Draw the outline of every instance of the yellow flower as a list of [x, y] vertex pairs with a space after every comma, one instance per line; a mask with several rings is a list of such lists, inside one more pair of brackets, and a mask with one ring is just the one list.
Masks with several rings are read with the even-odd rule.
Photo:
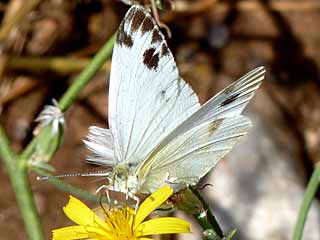
[[140, 206], [135, 215], [133, 209], [128, 207], [123, 207], [113, 208], [108, 211], [104, 211], [104, 220], [98, 217], [95, 213], [79, 200], [71, 196], [68, 204], [63, 209], [66, 215], [74, 222], [79, 225], [61, 228], [53, 230], [53, 240], [68, 240], [83, 239], [106, 240], [147, 240], [151, 238], [144, 237], [155, 234], [188, 233], [190, 232], [190, 224], [187, 222], [181, 219], [173, 217], [164, 217], [143, 221], [148, 215], [168, 199], [172, 195], [173, 191], [170, 187], [166, 186], [161, 188], [146, 199]]

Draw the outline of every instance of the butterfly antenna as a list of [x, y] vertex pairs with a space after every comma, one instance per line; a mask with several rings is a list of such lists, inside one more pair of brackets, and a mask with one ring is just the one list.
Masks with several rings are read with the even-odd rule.
[[213, 185], [208, 183], [206, 184], [204, 184], [204, 185], [194, 189], [197, 189], [195, 190], [201, 191], [208, 187], [213, 187]]
[[106, 177], [110, 176], [111, 172], [109, 171], [95, 171], [95, 172], [77, 173], [64, 174], [60, 175], [50, 176], [38, 176], [37, 179], [39, 181], [47, 180], [55, 178], [58, 179], [70, 177], [88, 177], [101, 176]]

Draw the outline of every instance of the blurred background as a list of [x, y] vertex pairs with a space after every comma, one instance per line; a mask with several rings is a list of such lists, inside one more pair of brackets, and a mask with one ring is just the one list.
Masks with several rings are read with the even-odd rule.
[[[205, 195], [225, 232], [238, 228], [237, 239], [280, 240], [291, 239], [299, 208], [307, 183], [315, 164], [320, 158], [320, 35], [319, 31], [320, 13], [320, 0], [287, 0], [269, 1], [247, 0], [238, 1], [207, 0], [166, 0], [167, 9], [161, 12], [161, 20], [169, 26], [173, 35], [168, 43], [175, 57], [181, 74], [191, 85], [203, 103], [225, 86], [255, 67], [263, 65], [267, 69], [266, 79], [246, 110], [254, 125], [249, 135], [201, 182], [213, 184], [204, 189]], [[52, 98], [59, 99], [80, 71], [103, 44], [117, 29], [128, 7], [120, 1], [112, 0], [9, 0], [0, 2], [0, 100], [1, 120], [16, 152], [20, 152], [31, 139], [35, 125], [34, 120], [46, 103], [50, 104]], [[107, 128], [108, 64], [89, 84], [66, 114], [66, 130], [63, 144], [51, 163], [57, 169], [57, 173], [80, 172], [97, 169], [85, 163], [86, 151], [82, 142], [91, 124]], [[45, 182], [36, 181], [36, 174], [30, 173], [30, 179], [47, 238], [51, 238], [51, 229], [71, 224], [61, 210], [68, 200], [68, 194], [62, 192]], [[0, 161], [0, 239], [27, 239], [24, 227], [6, 171]], [[309, 213], [303, 240], [320, 240], [320, 205], [316, 199]], [[101, 183], [81, 178], [73, 178], [66, 181], [76, 186], [94, 192]], [[183, 235], [179, 239], [199, 239], [197, 226], [194, 222], [194, 235]], [[161, 239], [176, 239], [173, 235]]]

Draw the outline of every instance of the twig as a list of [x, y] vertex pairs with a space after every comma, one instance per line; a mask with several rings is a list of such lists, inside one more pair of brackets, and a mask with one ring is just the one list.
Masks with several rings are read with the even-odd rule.
[[165, 22], [172, 22], [177, 14], [190, 15], [194, 15], [210, 10], [212, 7], [217, 5], [218, 0], [204, 0], [202, 1], [198, 1], [191, 3], [187, 3], [177, 2], [173, 11], [171, 11], [167, 12], [161, 16], [161, 19]]
[[[7, 63], [7, 69], [16, 70], [14, 69], [23, 70], [37, 71], [50, 70], [59, 73], [65, 74], [83, 70], [90, 63], [91, 59], [87, 58], [65, 57], [48, 57], [50, 58], [42, 57], [26, 57], [14, 56], [8, 58]], [[104, 64], [103, 68], [108, 71], [110, 68], [110, 61]]]
[[[5, 40], [12, 29], [16, 24], [20, 23], [23, 19], [32, 9], [36, 7], [40, 0], [27, 0], [29, 1], [24, 1], [14, 13], [11, 13], [4, 18], [3, 23], [0, 29], [0, 43], [1, 43]], [[10, 4], [16, 4], [12, 0]]]
[[[194, 15], [198, 14], [202, 12], [211, 11], [215, 11], [222, 12], [226, 11], [230, 8], [230, 4], [222, 1], [214, 0], [205, 0], [199, 1], [193, 3], [189, 3], [177, 2], [175, 10], [166, 13], [160, 18], [165, 22], [170, 22], [174, 20], [177, 14], [186, 15]], [[269, 3], [269, 7], [274, 10], [279, 11], [312, 11], [320, 9], [320, 1], [315, 1], [311, 0], [303, 1], [283, 0], [281, 1], [273, 1]], [[237, 1], [231, 6], [236, 8], [240, 11], [255, 11], [264, 10], [264, 5], [260, 1], [248, 0], [244, 0], [240, 1]]]
[[36, 87], [39, 83], [40, 82], [35, 79], [27, 79], [26, 77], [25, 81], [19, 81], [19, 79], [14, 80], [14, 83], [12, 83], [12, 79], [8, 80], [8, 82], [10, 81], [10, 90], [3, 94], [2, 88], [2, 84], [1, 83], [0, 90], [0, 108], [1, 108], [7, 103], [28, 92]]
[[[281, 1], [271, 1], [267, 3], [270, 7], [272, 9], [278, 11], [307, 11], [316, 10], [320, 8], [320, 1], [314, 0], [299, 1], [287, 0], [283, 0]], [[236, 6], [238, 10], [247, 11], [253, 11], [260, 10], [264, 9], [264, 4], [263, 4], [259, 1], [252, 1], [247, 0], [245, 1], [239, 1], [235, 3], [235, 7]], [[215, 7], [220, 8], [229, 8], [228, 4], [224, 3], [220, 3]]]
[[299, 213], [294, 233], [294, 240], [300, 240], [302, 237], [304, 227], [307, 215], [309, 210], [311, 206], [311, 204], [314, 198], [316, 193], [320, 186], [320, 164], [319, 162], [316, 166], [310, 179], [302, 202]]
[[164, 28], [166, 31], [169, 39], [170, 38], [172, 37], [172, 34], [170, 28], [160, 20], [160, 19], [157, 6], [155, 0], [150, 0], [151, 4], [151, 8], [155, 19], [157, 23], [160, 28]]
[[16, 154], [12, 150], [9, 145], [9, 142], [1, 126], [0, 127], [0, 153], [1, 157], [4, 162], [11, 181], [14, 192], [21, 212], [29, 239], [39, 240], [43, 240], [44, 236], [42, 230], [39, 216], [38, 216], [30, 185], [28, 179], [27, 168], [24, 162], [18, 162]]

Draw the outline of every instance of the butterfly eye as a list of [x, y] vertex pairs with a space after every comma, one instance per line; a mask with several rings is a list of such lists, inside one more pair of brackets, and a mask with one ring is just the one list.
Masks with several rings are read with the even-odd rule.
[[121, 181], [126, 180], [126, 175], [122, 173], [117, 173], [115, 177], [116, 179], [121, 180]]
[[137, 166], [137, 163], [128, 163], [129, 172], [130, 170], [134, 170]]

